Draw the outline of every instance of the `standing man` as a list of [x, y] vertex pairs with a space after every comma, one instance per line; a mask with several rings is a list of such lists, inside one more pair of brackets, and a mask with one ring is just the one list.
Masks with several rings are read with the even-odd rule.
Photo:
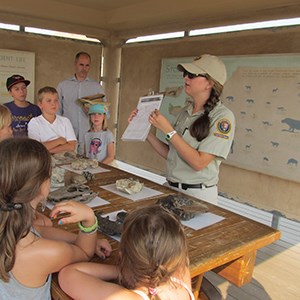
[[84, 151], [84, 135], [89, 129], [89, 121], [88, 116], [86, 111], [77, 104], [77, 100], [80, 98], [97, 94], [104, 94], [104, 90], [102, 86], [96, 81], [88, 77], [88, 73], [90, 69], [91, 58], [89, 54], [85, 52], [80, 52], [76, 54], [75, 59], [74, 66], [75, 72], [74, 76], [59, 83], [57, 90], [59, 95], [59, 99], [60, 105], [59, 114], [64, 116], [68, 118], [71, 122], [75, 132], [78, 143], [78, 153], [83, 155]]

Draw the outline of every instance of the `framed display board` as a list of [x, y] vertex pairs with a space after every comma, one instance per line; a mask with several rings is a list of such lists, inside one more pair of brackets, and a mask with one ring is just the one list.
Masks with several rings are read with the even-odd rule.
[[[220, 57], [226, 65], [228, 76], [221, 98], [224, 104], [233, 111], [236, 119], [236, 131], [233, 146], [226, 162], [231, 165], [294, 181], [300, 182], [300, 76], [300, 54], [273, 55], [240, 56], [232, 56]], [[192, 61], [192, 57], [163, 59], [161, 71], [160, 92], [167, 92], [161, 107], [161, 112], [173, 122], [178, 112], [190, 100], [184, 91], [184, 81], [181, 73], [177, 69], [177, 64]]]
[[21, 75], [31, 82], [27, 89], [28, 90], [27, 99], [28, 101], [33, 102], [35, 97], [34, 94], [35, 70], [35, 53], [31, 52], [24, 51], [20, 51], [4, 49], [0, 49], [0, 104], [11, 101], [12, 99], [7, 90], [6, 86], [6, 82], [7, 78], [15, 74]]

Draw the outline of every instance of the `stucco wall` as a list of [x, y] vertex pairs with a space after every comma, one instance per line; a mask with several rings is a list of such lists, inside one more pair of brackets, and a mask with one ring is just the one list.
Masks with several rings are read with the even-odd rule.
[[[300, 27], [282, 29], [250, 31], [185, 39], [178, 41], [147, 43], [136, 45], [127, 45], [122, 48], [121, 87], [118, 125], [119, 131], [117, 158], [135, 165], [161, 174], [165, 173], [165, 162], [153, 150], [147, 142], [124, 142], [119, 140], [127, 125], [127, 119], [130, 112], [136, 105], [139, 97], [147, 93], [150, 88], [158, 92], [161, 63], [162, 58], [197, 56], [204, 53], [208, 53], [216, 55], [238, 55], [300, 53]], [[284, 180], [255, 172], [249, 171], [223, 164], [220, 173], [219, 191], [232, 198], [270, 211], [277, 210], [289, 218], [300, 220], [300, 206], [299, 202], [300, 184], [295, 182]]]
[[30, 33], [20, 33], [12, 31], [0, 30], [0, 49], [7, 49], [25, 51], [30, 51], [35, 53], [35, 94], [41, 88], [47, 85], [56, 87], [60, 81], [66, 78], [71, 77], [74, 72], [74, 56], [80, 51], [86, 51], [91, 55], [92, 59], [90, 77], [98, 80], [100, 72], [99, 73], [101, 58], [102, 46], [98, 44], [93, 44], [84, 42], [68, 40], [66, 39], [29, 34]]

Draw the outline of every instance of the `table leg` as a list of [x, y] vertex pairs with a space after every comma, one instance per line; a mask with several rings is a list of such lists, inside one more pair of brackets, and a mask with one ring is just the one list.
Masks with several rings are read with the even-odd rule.
[[192, 282], [193, 292], [195, 299], [198, 299], [199, 294], [201, 285], [202, 283], [203, 278], [203, 274], [199, 274], [201, 275], [198, 275], [192, 278]]
[[202, 274], [197, 276], [196, 276], [192, 279], [193, 293], [195, 297], [195, 299], [202, 300], [222, 300], [222, 296], [219, 292], [217, 288], [207, 279]]
[[247, 254], [231, 262], [217, 268], [213, 269], [213, 271], [239, 287], [251, 281], [256, 257], [256, 251]]

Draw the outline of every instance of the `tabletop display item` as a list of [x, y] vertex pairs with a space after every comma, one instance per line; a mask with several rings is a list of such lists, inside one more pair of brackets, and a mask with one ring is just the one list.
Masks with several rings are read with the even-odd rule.
[[204, 204], [201, 203], [186, 196], [178, 194], [179, 195], [170, 195], [166, 197], [162, 198], [157, 201], [157, 203], [166, 209], [178, 216], [181, 220], [186, 221], [191, 219], [200, 214], [206, 213], [208, 211], [208, 207]]
[[97, 160], [95, 159], [86, 159], [80, 158], [75, 160], [71, 163], [71, 167], [75, 170], [84, 170], [90, 168], [94, 169], [98, 167], [99, 165]]
[[123, 222], [124, 222], [126, 215], [127, 217], [127, 212], [123, 211], [120, 211], [116, 216], [116, 221], [112, 221], [109, 216], [103, 217], [101, 212], [96, 213], [96, 216], [98, 220], [99, 228], [98, 226], [99, 231], [103, 232], [103, 233], [111, 236], [116, 235], [120, 236], [122, 231]]
[[63, 187], [49, 193], [48, 198], [48, 200], [55, 204], [56, 203], [63, 201], [70, 200], [76, 201], [84, 203], [88, 203], [95, 198], [98, 194], [98, 193], [93, 192], [87, 185], [79, 184], [72, 184], [65, 187]]
[[65, 170], [61, 168], [57, 167], [53, 167], [52, 169], [51, 178], [51, 188], [54, 188], [63, 187], [64, 185]]
[[93, 180], [95, 176], [93, 175], [95, 174], [93, 174], [88, 171], [83, 171], [82, 174], [78, 174], [74, 175], [71, 179], [71, 182], [75, 184], [83, 184]]
[[130, 194], [135, 194], [139, 192], [143, 189], [144, 185], [145, 184], [141, 182], [137, 179], [129, 178], [125, 178], [127, 179], [120, 179], [116, 181], [116, 188], [121, 191]]
[[77, 159], [77, 154], [74, 152], [70, 151], [67, 151], [58, 153], [52, 155], [52, 159], [55, 164], [55, 165], [60, 164], [66, 164], [71, 163], [75, 160]]

